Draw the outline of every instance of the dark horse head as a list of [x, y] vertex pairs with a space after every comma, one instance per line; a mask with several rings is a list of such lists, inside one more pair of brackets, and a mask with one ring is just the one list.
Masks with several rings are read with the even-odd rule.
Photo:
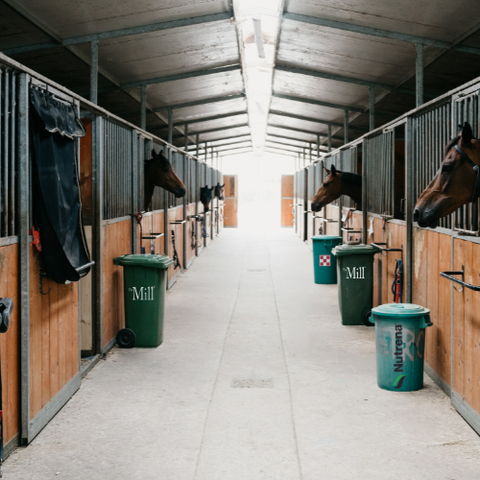
[[218, 198], [220, 200], [224, 200], [225, 196], [225, 188], [224, 190], [225, 184], [221, 185], [220, 186], [219, 181], [216, 186], [214, 188], [214, 196]]
[[436, 175], [420, 196], [415, 206], [414, 213], [414, 219], [422, 227], [436, 228], [439, 219], [448, 215], [455, 211], [461, 206], [477, 199], [479, 192], [475, 189], [477, 175], [470, 162], [476, 165], [480, 165], [480, 141], [473, 138], [471, 126], [466, 122], [463, 127], [459, 126], [458, 136], [449, 142], [446, 148], [444, 159]]
[[312, 210], [316, 212], [321, 210], [325, 206], [338, 198], [342, 195], [347, 195], [355, 201], [360, 207], [362, 200], [362, 179], [361, 175], [339, 171], [331, 164], [331, 170], [325, 169], [328, 174], [318, 191], [312, 200]]
[[152, 149], [152, 159], [144, 162], [144, 205], [145, 211], [150, 206], [155, 186], [158, 186], [175, 195], [177, 198], [185, 196], [186, 192], [185, 186], [177, 175], [172, 166], [161, 150], [159, 155]]
[[214, 187], [208, 188], [208, 185], [204, 187], [201, 187], [200, 192], [200, 200], [204, 207], [204, 212], [208, 212], [209, 210], [210, 201], [212, 200], [212, 193], [214, 189]]

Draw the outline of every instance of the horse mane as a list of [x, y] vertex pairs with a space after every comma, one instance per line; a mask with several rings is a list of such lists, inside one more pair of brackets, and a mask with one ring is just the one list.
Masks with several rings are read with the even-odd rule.
[[347, 184], [355, 186], [362, 186], [362, 176], [360, 175], [348, 172], [339, 172], [342, 176], [342, 181], [346, 183]]

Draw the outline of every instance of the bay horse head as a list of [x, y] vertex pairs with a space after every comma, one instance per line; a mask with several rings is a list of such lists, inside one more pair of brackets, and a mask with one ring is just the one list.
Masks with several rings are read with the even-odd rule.
[[225, 184], [221, 185], [220, 186], [219, 181], [216, 186], [213, 188], [215, 188], [214, 195], [220, 200], [224, 200], [225, 196], [225, 188], [224, 190]]
[[439, 219], [451, 214], [463, 205], [477, 200], [480, 192], [480, 178], [478, 165], [480, 165], [480, 140], [473, 138], [471, 126], [466, 122], [463, 127], [459, 126], [458, 136], [451, 140], [446, 147], [443, 161], [436, 175], [418, 199], [414, 209], [414, 219], [422, 227], [436, 228]]
[[176, 173], [168, 160], [161, 150], [159, 155], [152, 149], [152, 159], [144, 162], [144, 205], [145, 211], [150, 206], [155, 186], [158, 186], [173, 194], [178, 198], [185, 196], [186, 192], [185, 186]]
[[362, 179], [361, 175], [336, 170], [335, 166], [331, 164], [331, 169], [329, 170], [324, 167], [328, 175], [327, 176], [312, 200], [312, 209], [315, 213], [319, 211], [325, 206], [338, 198], [342, 195], [347, 195], [355, 201], [359, 205], [361, 205], [362, 195]]
[[212, 193], [214, 189], [214, 187], [208, 188], [208, 185], [204, 187], [201, 187], [200, 192], [200, 200], [204, 207], [204, 212], [208, 212], [209, 210], [210, 201], [212, 200]]

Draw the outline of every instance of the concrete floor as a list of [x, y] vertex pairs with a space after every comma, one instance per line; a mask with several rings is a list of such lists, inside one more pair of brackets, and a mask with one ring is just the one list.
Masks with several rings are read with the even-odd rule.
[[374, 328], [340, 326], [336, 287], [313, 284], [311, 252], [289, 229], [262, 235], [227, 229], [216, 239], [167, 295], [165, 343], [157, 349], [114, 350], [84, 380], [80, 390], [28, 448], [19, 449], [5, 462], [5, 479], [60, 479], [264, 480], [382, 480], [406, 478], [410, 480], [472, 480], [480, 478], [480, 439], [453, 409], [444, 393], [426, 376], [424, 389], [414, 393], [396, 393], [380, 390], [376, 385]]

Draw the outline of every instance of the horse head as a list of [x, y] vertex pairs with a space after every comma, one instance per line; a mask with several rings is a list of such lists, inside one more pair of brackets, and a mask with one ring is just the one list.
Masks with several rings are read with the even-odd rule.
[[327, 173], [327, 175], [312, 201], [312, 210], [315, 212], [319, 211], [325, 206], [345, 194], [351, 197], [357, 204], [361, 205], [361, 183], [362, 179], [361, 175], [338, 171], [332, 164], [330, 171], [324, 167]]
[[149, 207], [153, 196], [154, 187], [158, 186], [173, 194], [178, 198], [185, 196], [186, 192], [185, 186], [174, 170], [171, 164], [161, 150], [159, 155], [152, 149], [152, 159], [145, 162], [144, 174], [145, 184], [145, 188], [144, 205], [146, 210]]
[[224, 197], [225, 192], [225, 188], [224, 190], [225, 184], [221, 185], [218, 182], [217, 185], [213, 188], [215, 188], [214, 195], [220, 200], [224, 200], [225, 196]]
[[414, 219], [422, 227], [436, 228], [439, 219], [448, 215], [455, 211], [461, 206], [477, 199], [479, 194], [476, 187], [478, 173], [473, 167], [480, 164], [480, 141], [473, 138], [471, 126], [466, 122], [463, 127], [459, 126], [458, 136], [449, 142], [446, 148], [444, 159], [436, 175], [417, 200], [414, 211]]
[[210, 202], [212, 199], [212, 193], [214, 189], [214, 187], [208, 188], [208, 185], [204, 187], [201, 187], [200, 192], [200, 200], [204, 207], [204, 212], [208, 212], [209, 210], [209, 206]]

